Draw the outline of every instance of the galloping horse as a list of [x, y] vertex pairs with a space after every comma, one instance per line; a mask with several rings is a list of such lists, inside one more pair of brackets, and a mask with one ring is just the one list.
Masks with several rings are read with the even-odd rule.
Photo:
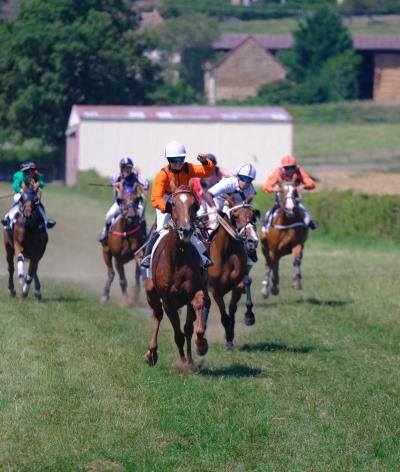
[[260, 237], [263, 253], [266, 259], [266, 270], [262, 284], [261, 294], [266, 298], [269, 294], [270, 274], [272, 270], [272, 282], [271, 293], [276, 296], [279, 292], [279, 262], [280, 258], [291, 253], [294, 257], [293, 265], [294, 269], [293, 289], [301, 289], [301, 264], [304, 245], [308, 235], [308, 229], [303, 221], [302, 211], [298, 206], [298, 193], [293, 182], [289, 181], [284, 181], [279, 184], [279, 190], [277, 194], [277, 201], [279, 208], [273, 217], [269, 230], [261, 229]]
[[[9, 276], [8, 287], [9, 293], [13, 298], [16, 294], [13, 277], [14, 271], [14, 254], [17, 258], [18, 279], [23, 286], [21, 296], [24, 298], [28, 296], [31, 282], [34, 280], [35, 288], [35, 295], [36, 299], [41, 300], [41, 287], [37, 272], [39, 262], [45, 251], [48, 240], [47, 231], [45, 227], [45, 223], [39, 211], [40, 200], [38, 194], [33, 189], [29, 188], [22, 194], [19, 205], [19, 212], [16, 216], [16, 222], [14, 223], [11, 235], [5, 229], [3, 232], [3, 238], [6, 254]], [[27, 274], [24, 277], [24, 264], [25, 258], [30, 260]]]
[[[111, 286], [114, 279], [115, 273], [113, 267], [113, 256], [115, 260], [115, 267], [119, 275], [122, 294], [127, 297], [127, 281], [125, 275], [124, 265], [134, 259], [135, 251], [144, 243], [146, 236], [146, 231], [145, 222], [140, 220], [137, 209], [137, 196], [135, 192], [130, 189], [126, 189], [122, 192], [121, 199], [121, 212], [112, 226], [107, 239], [102, 243], [103, 257], [108, 269], [108, 278], [103, 292], [102, 301], [106, 303], [109, 299]], [[138, 299], [140, 291], [140, 267], [136, 260], [135, 279], [135, 300]]]
[[[174, 330], [175, 340], [181, 360], [186, 366], [193, 367], [191, 348], [191, 341], [194, 329], [193, 324], [196, 319], [196, 350], [199, 355], [205, 355], [208, 350], [208, 345], [205, 334], [210, 304], [207, 288], [207, 271], [202, 266], [202, 262], [197, 250], [191, 243], [190, 239], [194, 229], [194, 224], [198, 203], [191, 187], [181, 186], [176, 189], [171, 181], [172, 192], [171, 199], [172, 208], [170, 226], [167, 234], [162, 237], [154, 252], [152, 263], [152, 278], [146, 279], [146, 289], [148, 302], [153, 311], [153, 333], [146, 355], [147, 362], [151, 365], [155, 365], [158, 359], [157, 350], [157, 337], [164, 310], [169, 318]], [[187, 314], [183, 333], [181, 329], [178, 309], [187, 305]], [[183, 351], [186, 338], [186, 357]]]
[[[219, 215], [220, 224], [210, 238], [210, 256], [214, 264], [208, 268], [210, 285], [213, 296], [220, 310], [221, 322], [225, 330], [226, 346], [228, 350], [232, 350], [233, 346], [235, 319], [235, 314], [237, 310], [237, 305], [241, 297], [242, 293], [246, 293], [246, 302], [245, 325], [253, 325], [256, 321], [252, 310], [253, 304], [251, 298], [251, 280], [249, 273], [247, 250], [249, 245], [253, 251], [258, 242], [255, 225], [256, 220], [259, 216], [259, 212], [246, 204], [237, 205], [233, 202], [228, 200], [230, 218]], [[224, 297], [228, 292], [232, 292], [229, 308], [229, 316], [226, 312]]]

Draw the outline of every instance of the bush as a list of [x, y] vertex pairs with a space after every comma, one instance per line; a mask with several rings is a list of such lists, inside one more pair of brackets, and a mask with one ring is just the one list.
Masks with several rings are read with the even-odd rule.
[[[388, 240], [400, 243], [400, 196], [386, 196], [355, 194], [351, 192], [316, 192], [303, 195], [303, 202], [320, 224], [318, 234], [331, 236], [335, 238], [344, 237], [363, 240]], [[274, 199], [273, 195], [261, 192], [257, 193], [256, 200], [258, 208], [263, 212], [272, 207]]]

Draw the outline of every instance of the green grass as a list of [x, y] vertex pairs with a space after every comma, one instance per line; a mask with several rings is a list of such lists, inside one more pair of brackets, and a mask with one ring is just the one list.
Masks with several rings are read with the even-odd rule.
[[[249, 328], [242, 324], [243, 304], [237, 316], [236, 350], [231, 354], [225, 351], [218, 317], [213, 306], [208, 332], [210, 347], [199, 375], [179, 376], [173, 366], [177, 356], [169, 320], [163, 320], [159, 343], [160, 362], [154, 369], [144, 365], [143, 358], [152, 328], [146, 308], [124, 309], [113, 303], [106, 307], [98, 303], [102, 284], [92, 286], [99, 270], [104, 275], [98, 247], [89, 228], [97, 229], [110, 202], [94, 199], [83, 192], [48, 187], [45, 194], [46, 204], [60, 224], [50, 233], [49, 251], [42, 266], [44, 300], [41, 305], [30, 299], [23, 303], [7, 298], [3, 264], [0, 275], [0, 470], [17, 471], [68, 470], [102, 470], [100, 464], [109, 461], [127, 471], [167, 471], [383, 470], [397, 470], [400, 462], [399, 446], [400, 330], [398, 319], [400, 296], [398, 289], [400, 249], [392, 244], [339, 243], [325, 238], [312, 237], [307, 245], [303, 265], [303, 292], [293, 292], [290, 287], [291, 259], [282, 262], [281, 295], [265, 301], [258, 296], [263, 266], [259, 261], [254, 274], [256, 326]], [[72, 258], [77, 266], [90, 257], [93, 264], [80, 270], [88, 278], [64, 279], [62, 262], [68, 267]]]
[[[260, 20], [244, 20], [232, 19], [224, 21], [220, 23], [220, 29], [222, 33], [255, 34], [289, 34], [295, 31], [298, 27], [298, 21], [294, 18], [281, 18], [283, 19]], [[400, 15], [386, 15], [384, 16], [375, 16], [369, 19], [365, 16], [352, 19], [345, 19], [344, 22], [352, 34], [398, 34], [400, 26]]]

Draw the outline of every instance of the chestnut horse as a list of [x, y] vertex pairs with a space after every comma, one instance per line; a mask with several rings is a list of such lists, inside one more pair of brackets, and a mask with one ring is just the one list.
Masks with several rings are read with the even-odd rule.
[[279, 292], [279, 262], [280, 258], [291, 253], [295, 256], [293, 261], [294, 271], [293, 288], [297, 289], [301, 289], [301, 264], [304, 245], [308, 235], [308, 229], [303, 221], [303, 212], [298, 205], [299, 195], [293, 182], [289, 181], [284, 181], [279, 184], [279, 190], [277, 193], [277, 203], [279, 208], [274, 215], [268, 232], [263, 226], [260, 235], [260, 239], [263, 253], [266, 259], [266, 270], [262, 284], [261, 294], [265, 298], [269, 296], [270, 274], [272, 270], [272, 282], [271, 293], [276, 296]]
[[[108, 270], [108, 277], [104, 288], [102, 300], [105, 304], [109, 299], [111, 286], [114, 279], [115, 273], [113, 266], [113, 257], [115, 260], [115, 267], [119, 275], [120, 281], [120, 285], [123, 296], [127, 297], [127, 282], [125, 274], [124, 265], [134, 259], [136, 250], [143, 244], [146, 238], [146, 229], [145, 222], [140, 219], [137, 208], [137, 193], [129, 189], [125, 189], [121, 195], [120, 214], [110, 229], [108, 237], [102, 244], [103, 257]], [[136, 260], [135, 277], [135, 288], [134, 299], [137, 300], [140, 292], [140, 281], [141, 271], [138, 263]]]
[[[13, 277], [14, 271], [14, 256], [17, 256], [17, 267], [19, 280], [22, 285], [22, 298], [28, 297], [31, 282], [34, 280], [36, 299], [41, 300], [41, 287], [37, 272], [39, 262], [45, 251], [48, 241], [48, 237], [44, 222], [39, 210], [40, 201], [39, 194], [29, 187], [21, 196], [19, 204], [19, 213], [16, 214], [16, 221], [13, 226], [11, 234], [4, 230], [3, 233], [3, 238], [6, 254], [9, 275], [8, 286], [9, 293], [13, 298], [16, 294]], [[27, 274], [24, 277], [24, 264], [25, 258], [30, 260]]]
[[[214, 264], [208, 268], [209, 281], [213, 297], [219, 308], [222, 324], [225, 330], [226, 346], [228, 350], [232, 350], [233, 346], [235, 319], [235, 314], [237, 310], [237, 305], [241, 297], [242, 293], [246, 293], [246, 303], [245, 324], [249, 326], [255, 324], [255, 317], [252, 309], [253, 305], [251, 297], [251, 280], [249, 273], [251, 267], [248, 263], [247, 248], [248, 244], [254, 250], [258, 242], [255, 225], [259, 212], [247, 204], [236, 205], [233, 201], [226, 201], [230, 206], [229, 217], [218, 215], [220, 224], [210, 237], [210, 256]], [[229, 308], [229, 316], [226, 312], [224, 297], [228, 292], [232, 292]]]
[[[153, 311], [153, 332], [146, 355], [146, 359], [149, 365], [155, 365], [158, 359], [157, 350], [157, 342], [159, 327], [165, 311], [173, 327], [175, 340], [181, 361], [185, 365], [190, 368], [194, 366], [191, 349], [191, 341], [194, 329], [193, 324], [196, 319], [196, 339], [195, 344], [198, 355], [205, 355], [209, 349], [205, 334], [210, 304], [207, 288], [207, 270], [203, 268], [201, 259], [195, 247], [191, 244], [190, 239], [194, 229], [194, 224], [198, 203], [191, 187], [182, 186], [175, 188], [172, 184], [173, 190], [171, 197], [172, 208], [170, 226], [167, 234], [163, 236], [154, 252], [151, 266], [152, 270], [152, 277], [146, 280], [146, 289], [148, 302]], [[186, 320], [183, 333], [181, 329], [178, 309], [187, 305]], [[186, 357], [183, 351], [186, 338]]]

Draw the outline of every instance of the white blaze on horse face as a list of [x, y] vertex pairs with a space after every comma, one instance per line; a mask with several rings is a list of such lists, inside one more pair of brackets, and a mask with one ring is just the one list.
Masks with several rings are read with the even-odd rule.
[[253, 224], [249, 223], [246, 227], [246, 238], [252, 241], [258, 242], [258, 237]]
[[183, 204], [184, 203], [187, 201], [188, 197], [186, 194], [183, 193], [179, 195], [179, 197]]
[[288, 211], [293, 211], [295, 207], [294, 196], [294, 190], [293, 186], [289, 185], [287, 187], [286, 185], [287, 193], [286, 200], [286, 204], [285, 206]]

